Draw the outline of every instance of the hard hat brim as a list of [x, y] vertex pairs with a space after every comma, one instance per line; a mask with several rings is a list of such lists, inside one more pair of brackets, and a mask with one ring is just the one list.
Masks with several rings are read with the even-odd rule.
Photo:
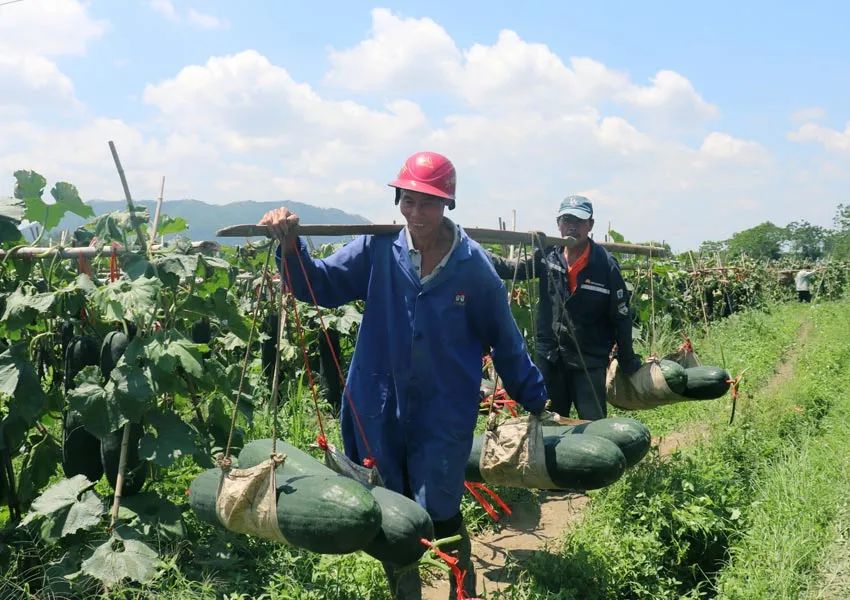
[[435, 187], [425, 183], [408, 179], [395, 179], [387, 185], [393, 188], [419, 192], [434, 196], [448, 200], [455, 200], [454, 196], [446, 193]]

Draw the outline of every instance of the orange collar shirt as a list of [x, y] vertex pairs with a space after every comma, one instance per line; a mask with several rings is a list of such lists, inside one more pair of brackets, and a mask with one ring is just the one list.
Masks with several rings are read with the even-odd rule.
[[590, 243], [587, 243], [585, 248], [581, 255], [573, 263], [569, 263], [568, 258], [568, 249], [564, 247], [563, 254], [564, 259], [567, 264], [567, 282], [570, 295], [574, 294], [578, 284], [578, 278], [579, 274], [587, 265], [589, 259], [590, 249]]

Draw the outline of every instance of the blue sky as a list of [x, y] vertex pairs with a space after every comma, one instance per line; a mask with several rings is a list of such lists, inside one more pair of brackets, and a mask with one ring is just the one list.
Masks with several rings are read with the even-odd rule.
[[842, 2], [784, 6], [766, 2], [693, 4], [662, 2], [559, 3], [449, 2], [375, 4], [360, 2], [246, 2], [25, 0], [0, 7], [0, 170], [6, 174], [0, 193], [10, 193], [14, 169], [35, 168], [51, 180], [69, 180], [88, 198], [120, 198], [121, 192], [105, 142], [115, 140], [136, 197], [155, 197], [161, 175], [166, 177], [166, 198], [191, 197], [211, 202], [290, 199], [357, 212], [376, 222], [397, 218], [386, 184], [408, 153], [422, 148], [445, 152], [458, 166], [458, 209], [451, 215], [464, 225], [491, 226], [517, 209], [518, 228], [554, 231], [552, 215], [562, 195], [584, 193], [596, 202], [598, 234], [610, 223], [632, 240], [665, 239], [681, 250], [770, 219], [780, 225], [803, 219], [828, 226], [839, 202], [849, 203], [850, 163], [850, 8]]

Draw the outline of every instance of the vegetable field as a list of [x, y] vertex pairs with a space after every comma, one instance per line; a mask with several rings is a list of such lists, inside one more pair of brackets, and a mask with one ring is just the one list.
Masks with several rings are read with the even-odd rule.
[[[14, 224], [23, 218], [40, 223], [48, 234], [65, 212], [94, 217], [70, 183], [51, 186], [52, 203], [44, 200], [47, 181], [35, 172], [18, 171], [15, 195], [0, 206], [0, 598], [140, 598], [389, 599], [381, 563], [364, 553], [320, 555], [208, 525], [188, 507], [188, 489], [197, 475], [216, 466], [215, 456], [274, 434], [315, 457], [320, 433], [339, 446], [338, 403], [342, 386], [334, 359], [338, 354], [343, 370], [353, 348], [362, 307], [354, 305], [328, 310], [286, 300], [286, 319], [280, 329], [281, 285], [266, 241], [216, 251], [175, 237], [167, 246], [150, 246], [151, 215], [137, 210], [99, 216], [61, 242], [63, 247], [101, 248], [90, 257], [62, 258], [55, 241], [39, 240], [45, 252], [16, 257], [15, 248], [25, 244]], [[537, 599], [598, 598], [849, 598], [847, 533], [850, 528], [850, 330], [847, 263], [831, 260], [814, 280], [814, 304], [798, 304], [781, 272], [789, 266], [740, 258], [726, 265], [704, 256], [686, 255], [674, 260], [622, 258], [625, 277], [632, 289], [640, 354], [664, 355], [689, 338], [704, 361], [742, 376], [738, 396], [676, 404], [638, 413], [612, 412], [641, 420], [653, 432], [653, 451], [613, 485], [591, 493], [579, 517], [562, 526], [548, 545], [521, 549], [478, 589], [489, 598]], [[535, 287], [509, 284], [516, 318], [531, 344]], [[470, 496], [462, 505], [466, 521], [478, 535], [511, 526], [511, 518], [494, 522]], [[508, 505], [538, 507], [549, 495], [528, 490], [498, 489]], [[433, 598], [446, 575], [433, 560], [421, 566]], [[186, 223], [163, 217], [157, 235], [179, 235]], [[280, 338], [279, 395], [274, 399], [275, 339]]]

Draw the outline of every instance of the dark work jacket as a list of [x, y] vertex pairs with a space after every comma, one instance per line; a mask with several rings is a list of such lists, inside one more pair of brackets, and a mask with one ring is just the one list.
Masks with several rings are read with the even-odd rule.
[[619, 361], [629, 372], [639, 365], [639, 359], [634, 355], [632, 336], [632, 316], [629, 306], [629, 295], [622, 277], [618, 262], [602, 247], [589, 240], [591, 246], [587, 264], [579, 274], [575, 293], [570, 294], [567, 285], [567, 266], [563, 256], [563, 247], [550, 247], [542, 251], [538, 248], [532, 258], [514, 261], [490, 254], [495, 270], [503, 279], [512, 280], [515, 274], [519, 281], [539, 277], [539, 303], [537, 315], [536, 352], [538, 359], [544, 358], [552, 362], [556, 361], [559, 354], [568, 368], [582, 369], [581, 354], [587, 368], [607, 367], [613, 346], [617, 344]]

